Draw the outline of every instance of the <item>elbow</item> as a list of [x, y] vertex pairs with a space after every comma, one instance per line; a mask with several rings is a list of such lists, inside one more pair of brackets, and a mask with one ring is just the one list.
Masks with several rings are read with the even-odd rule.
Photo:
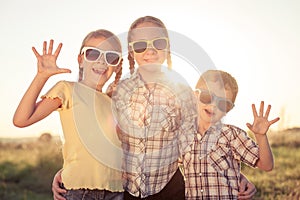
[[272, 163], [272, 165], [265, 168], [264, 171], [269, 172], [273, 170], [274, 169], [274, 165]]
[[13, 121], [13, 125], [19, 128], [23, 128], [28, 126], [29, 125], [20, 120], [18, 120], [14, 118]]
[[272, 164], [270, 164], [266, 166], [262, 167], [262, 170], [266, 172], [269, 172], [273, 170], [274, 166], [273, 162]]
[[260, 162], [260, 161], [259, 159], [256, 165], [256, 167], [257, 167], [262, 170], [266, 172], [269, 172], [273, 170], [274, 166], [274, 162], [272, 161], [271, 161], [268, 163], [264, 163]]
[[19, 128], [23, 128], [26, 127], [26, 126], [22, 124], [17, 121], [13, 121], [14, 126]]

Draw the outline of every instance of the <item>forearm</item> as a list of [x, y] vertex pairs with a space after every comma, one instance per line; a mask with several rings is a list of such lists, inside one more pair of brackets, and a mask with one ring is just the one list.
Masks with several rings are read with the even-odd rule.
[[38, 73], [34, 78], [29, 87], [22, 98], [16, 110], [13, 118], [13, 122], [15, 126], [20, 127], [25, 127], [31, 124], [30, 119], [34, 112], [36, 108], [37, 104], [37, 99], [48, 78], [41, 76]]
[[274, 165], [273, 155], [268, 140], [267, 135], [261, 135], [255, 134], [256, 140], [259, 147], [259, 159], [257, 163], [257, 167], [261, 169], [266, 171], [270, 171], [273, 169]]

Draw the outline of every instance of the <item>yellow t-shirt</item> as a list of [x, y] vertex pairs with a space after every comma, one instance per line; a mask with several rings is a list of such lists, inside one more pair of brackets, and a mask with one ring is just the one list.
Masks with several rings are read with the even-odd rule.
[[98, 189], [105, 189], [111, 191], [123, 191], [121, 173], [122, 151], [115, 129], [111, 108], [111, 100], [107, 95], [97, 91], [82, 84], [77, 82], [60, 81], [41, 98], [60, 98], [62, 102], [62, 106], [58, 109], [64, 134], [65, 142], [63, 146], [63, 154], [64, 162], [62, 174], [62, 180], [66, 189], [77, 189], [81, 188]]

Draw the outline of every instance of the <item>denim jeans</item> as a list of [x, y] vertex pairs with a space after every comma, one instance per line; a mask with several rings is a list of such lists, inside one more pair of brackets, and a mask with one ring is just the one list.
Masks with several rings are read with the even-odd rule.
[[67, 193], [61, 195], [66, 199], [69, 200], [123, 200], [123, 192], [113, 192], [106, 190], [101, 190], [93, 189], [95, 190], [85, 189], [78, 189], [74, 190], [67, 190]]

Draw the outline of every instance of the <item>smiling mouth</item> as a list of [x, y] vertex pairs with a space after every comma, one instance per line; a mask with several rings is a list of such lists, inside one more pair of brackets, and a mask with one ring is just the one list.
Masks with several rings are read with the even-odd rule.
[[145, 62], [150, 63], [157, 63], [157, 60], [155, 59], [144, 59]]
[[212, 117], [216, 114], [212, 111], [207, 109], [203, 110], [205, 111], [205, 113], [211, 117]]
[[92, 71], [97, 74], [100, 75], [102, 75], [106, 73], [107, 69], [97, 69], [93, 68]]

